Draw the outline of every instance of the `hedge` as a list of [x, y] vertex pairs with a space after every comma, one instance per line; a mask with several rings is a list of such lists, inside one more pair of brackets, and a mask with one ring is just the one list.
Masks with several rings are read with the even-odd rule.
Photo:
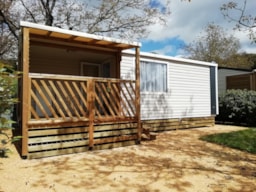
[[227, 122], [231, 122], [235, 124], [245, 124], [251, 126], [255, 126], [256, 124], [256, 91], [248, 90], [227, 90], [227, 92], [219, 96], [219, 115], [216, 116], [216, 121]]

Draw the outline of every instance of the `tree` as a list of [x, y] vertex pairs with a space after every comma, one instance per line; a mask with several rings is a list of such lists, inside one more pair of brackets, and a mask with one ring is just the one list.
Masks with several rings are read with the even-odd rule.
[[[229, 2], [222, 5], [220, 9], [225, 18], [232, 22], [234, 22], [236, 23], [235, 28], [236, 30], [240, 30], [244, 29], [248, 31], [249, 38], [253, 41], [252, 42], [256, 43], [256, 15], [252, 15], [246, 11], [248, 11], [248, 4], [247, 4], [249, 0], [243, 0], [242, 4], [240, 4], [234, 1], [229, 1]], [[252, 1], [254, 0], [250, 0]]]
[[[164, 24], [170, 13], [168, 8], [169, 6], [169, 1], [149, 0], [133, 0], [129, 1], [123, 0], [90, 0], [86, 1], [76, 0], [40, 0], [36, 1], [28, 0], [0, 0], [0, 34], [5, 30], [5, 34], [2, 39], [13, 37], [7, 47], [1, 47], [0, 49], [8, 51], [9, 47], [16, 46], [19, 36], [19, 21], [22, 20], [68, 29], [77, 30], [94, 34], [103, 35], [134, 40], [147, 35], [147, 26], [156, 23], [160, 23]], [[6, 54], [6, 51], [0, 51], [1, 55]]]
[[[18, 26], [16, 25], [16, 21], [19, 17], [19, 12], [14, 10], [13, 11], [14, 1], [9, 0], [5, 1], [4, 0], [0, 0], [0, 59], [8, 59], [5, 57], [12, 58], [13, 58], [16, 52], [15, 50], [17, 46], [18, 40]], [[13, 14], [12, 15], [9, 13], [13, 12]]]
[[13, 55], [14, 51], [13, 48], [15, 47], [17, 46], [15, 46], [17, 42], [13, 37], [11, 33], [10, 33], [8, 29], [7, 29], [3, 26], [0, 25], [0, 53], [0, 59], [5, 59], [2, 57], [1, 56], [8, 55], [11, 57], [9, 58], [14, 58], [15, 56]]
[[255, 69], [256, 65], [256, 55], [254, 54], [242, 53], [238, 53], [236, 54], [231, 56], [224, 61], [225, 65], [223, 66], [227, 66], [233, 68], [245, 69], [249, 69], [250, 70]]
[[228, 36], [220, 26], [213, 24], [208, 24], [206, 28], [203, 30], [204, 34], [202, 35], [196, 40], [190, 44], [185, 47], [185, 51], [190, 55], [190, 58], [205, 61], [211, 62], [213, 61], [221, 65], [225, 66], [225, 60], [226, 60], [237, 53], [240, 47], [240, 45], [239, 40], [232, 35]]

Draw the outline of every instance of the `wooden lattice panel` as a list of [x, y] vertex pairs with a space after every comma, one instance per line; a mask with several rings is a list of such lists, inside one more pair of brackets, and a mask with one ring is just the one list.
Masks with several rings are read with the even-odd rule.
[[115, 79], [91, 78], [70, 76], [58, 75], [46, 75], [30, 75], [30, 94], [29, 101], [30, 105], [29, 112], [30, 110], [29, 125], [48, 124], [48, 125], [52, 123], [56, 124], [64, 122], [78, 122], [91, 120], [103, 122], [104, 121], [116, 121], [134, 119], [136, 115], [135, 94], [135, 81]]
[[31, 119], [37, 119], [35, 120], [46, 119], [46, 120], [53, 119], [58, 120], [60, 119], [65, 121], [67, 118], [71, 118], [82, 119], [88, 116], [87, 107], [88, 109], [87, 98], [87, 81], [73, 80], [51, 79], [36, 78], [31, 80], [31, 105], [30, 109], [31, 115]]
[[119, 118], [132, 117], [136, 116], [135, 115], [135, 82], [118, 80], [120, 81], [96, 81], [95, 86], [95, 105], [96, 113], [97, 117], [102, 118], [103, 116]]

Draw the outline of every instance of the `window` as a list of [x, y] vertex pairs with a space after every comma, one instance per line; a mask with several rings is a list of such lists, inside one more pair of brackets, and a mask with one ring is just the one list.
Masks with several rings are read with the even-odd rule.
[[144, 92], [166, 92], [167, 90], [167, 64], [163, 63], [152, 62], [148, 61], [141, 61], [140, 63], [141, 67], [140, 71], [141, 75], [141, 91]]

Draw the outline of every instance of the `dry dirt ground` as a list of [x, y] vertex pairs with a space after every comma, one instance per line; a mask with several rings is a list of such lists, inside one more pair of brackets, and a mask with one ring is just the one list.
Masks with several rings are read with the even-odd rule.
[[144, 142], [140, 145], [126, 147], [107, 150], [97, 151], [31, 160], [22, 160], [12, 145], [13, 152], [9, 158], [0, 159], [0, 191], [9, 192], [26, 192], [55, 191], [62, 192], [79, 191], [140, 192], [177, 191], [181, 192], [186, 191], [198, 192], [225, 191], [239, 192], [256, 191], [256, 155], [252, 155], [247, 153], [221, 146], [205, 142], [198, 139], [200, 136], [211, 133], [225, 132], [242, 129], [241, 127], [227, 126], [217, 125], [213, 127], [184, 130], [177, 130], [158, 134], [157, 140]]

